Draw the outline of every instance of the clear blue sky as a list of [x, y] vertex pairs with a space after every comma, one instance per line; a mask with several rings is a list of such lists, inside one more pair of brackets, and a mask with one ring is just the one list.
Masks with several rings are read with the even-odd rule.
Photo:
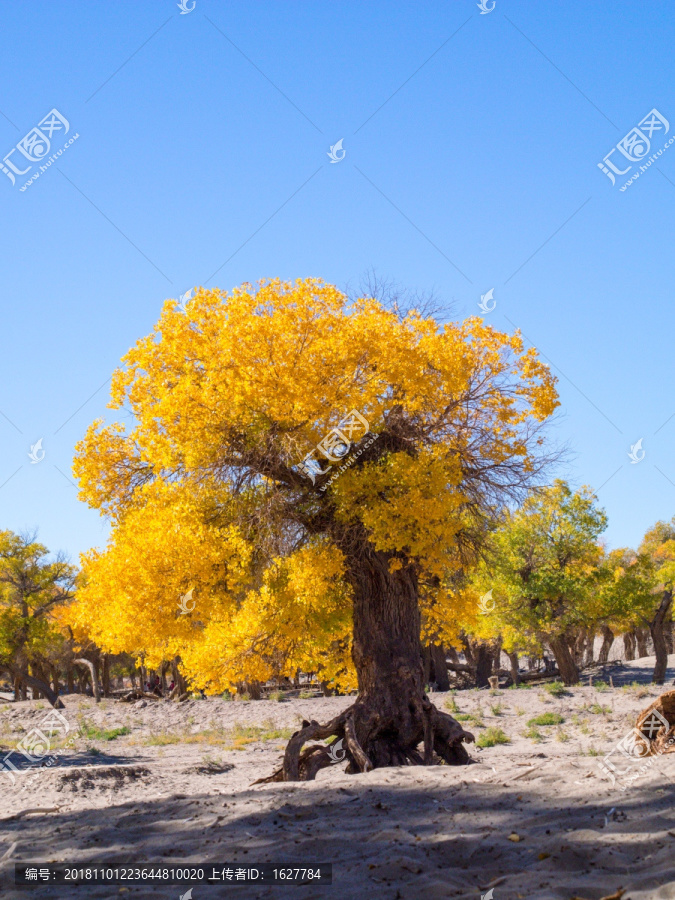
[[[497, 304], [488, 321], [506, 330], [519, 326], [558, 372], [562, 405], [553, 436], [571, 449], [566, 477], [595, 487], [609, 515], [608, 543], [635, 545], [652, 522], [675, 515], [675, 393], [673, 389], [673, 224], [675, 217], [675, 144], [626, 191], [611, 183], [596, 165], [654, 107], [675, 126], [672, 56], [675, 33], [672, 7], [665, 3], [498, 0], [492, 12], [481, 15], [475, 0], [436, 2], [224, 2], [197, 0], [194, 10], [182, 16], [175, 0], [97, 3], [32, 1], [4, 5], [0, 70], [0, 154], [2, 158], [54, 107], [71, 123], [68, 137], [54, 133], [51, 154], [76, 133], [78, 138], [24, 193], [18, 189], [40, 164], [12, 183], [0, 172], [0, 260], [3, 276], [2, 352], [0, 358], [0, 528], [36, 528], [49, 547], [72, 555], [106, 540], [105, 521], [77, 500], [70, 469], [74, 445], [92, 419], [106, 414], [107, 380], [127, 347], [151, 329], [164, 301], [196, 285], [228, 287], [267, 276], [320, 276], [343, 287], [369, 270], [455, 303], [457, 318], [477, 313], [480, 296], [492, 287]], [[633, 465], [627, 452], [640, 437], [646, 457]], [[341, 138], [346, 156], [334, 165], [326, 153]], [[40, 437], [45, 457], [34, 465], [27, 454]], [[654, 133], [654, 149], [666, 141]]]

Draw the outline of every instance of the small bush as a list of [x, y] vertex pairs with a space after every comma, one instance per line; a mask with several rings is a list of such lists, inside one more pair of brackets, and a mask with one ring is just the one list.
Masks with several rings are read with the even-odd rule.
[[524, 683], [519, 683], [521, 684], [514, 684], [510, 685], [508, 689], [525, 690], [530, 689], [531, 687], [532, 686]]
[[566, 742], [570, 739], [568, 734], [560, 726], [556, 732], [556, 740], [562, 742]]
[[510, 743], [510, 739], [502, 729], [494, 726], [490, 726], [478, 736], [476, 743], [478, 747], [486, 748], [487, 747], [492, 747], [498, 744], [506, 744]]
[[544, 688], [547, 692], [549, 694], [554, 697], [560, 697], [564, 696], [568, 694], [568, 692], [564, 685], [560, 682], [551, 682], [545, 684]]
[[526, 711], [525, 709], [519, 706], [516, 706], [515, 709], [517, 715], [520, 716], [524, 715]]
[[268, 699], [275, 702], [280, 702], [284, 700], [285, 696], [285, 692], [280, 690], [269, 692]]
[[564, 722], [564, 718], [560, 714], [552, 712], [546, 712], [533, 718], [528, 721], [528, 726], [548, 726], [561, 724]]
[[612, 711], [609, 706], [594, 703], [589, 705], [585, 707], [589, 712], [596, 715], [603, 714], [608, 714]]
[[589, 756], [595, 757], [600, 756], [599, 751], [594, 748], [589, 748], [587, 752], [588, 757]]
[[95, 726], [88, 723], [81, 723], [80, 730], [82, 736], [90, 740], [112, 741], [121, 736], [127, 735], [131, 733], [131, 729], [127, 726], [111, 729], [106, 729]]
[[535, 742], [540, 742], [543, 740], [543, 736], [536, 727], [530, 726], [523, 734], [523, 736], [532, 740]]
[[492, 715], [497, 716], [501, 716], [503, 713], [503, 703], [499, 702], [490, 706]]
[[315, 692], [311, 691], [308, 691], [304, 690], [306, 691], [301, 691], [298, 695], [299, 699], [311, 699], [315, 697], [316, 696]]
[[445, 703], [445, 707], [449, 712], [454, 713], [459, 713], [460, 709], [456, 701], [455, 696], [455, 692], [451, 691], [446, 699]]
[[608, 683], [603, 681], [598, 681], [593, 684], [596, 690], [600, 692], [610, 690], [610, 687]]

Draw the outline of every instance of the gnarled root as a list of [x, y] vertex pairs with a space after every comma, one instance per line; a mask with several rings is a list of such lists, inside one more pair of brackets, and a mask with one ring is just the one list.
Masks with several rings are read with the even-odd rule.
[[[295, 781], [313, 780], [320, 769], [342, 761], [347, 761], [346, 773], [353, 774], [387, 766], [418, 765], [434, 765], [434, 752], [449, 765], [466, 764], [470, 759], [462, 742], [474, 742], [474, 735], [464, 730], [452, 716], [441, 712], [424, 696], [423, 701], [412, 701], [410, 706], [411, 718], [405, 723], [399, 723], [396, 718], [387, 721], [364, 699], [360, 699], [352, 706], [325, 725], [303, 721], [302, 728], [291, 737], [285, 752], [283, 765], [269, 777], [257, 780], [254, 784]], [[304, 745], [310, 740], [324, 740], [330, 737], [336, 738], [329, 746], [313, 744], [303, 749]], [[423, 740], [424, 744], [423, 756], [417, 748]]]

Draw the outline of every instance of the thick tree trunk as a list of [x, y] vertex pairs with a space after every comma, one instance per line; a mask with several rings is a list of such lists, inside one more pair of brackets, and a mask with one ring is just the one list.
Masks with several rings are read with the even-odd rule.
[[575, 664], [579, 667], [583, 662], [584, 650], [588, 633], [588, 629], [582, 626], [578, 631], [574, 638], [572, 650]]
[[475, 673], [476, 687], [483, 687], [489, 684], [488, 679], [492, 672], [493, 657], [489, 645], [485, 642], [480, 642], [474, 647]]
[[498, 675], [501, 669], [502, 639], [500, 635], [496, 641], [496, 644], [492, 655], [493, 659], [492, 674]]
[[583, 662], [584, 666], [592, 666], [594, 661], [595, 630], [594, 628], [589, 628], [587, 633], [584, 656]]
[[423, 678], [423, 682], [425, 685], [429, 683], [431, 679], [432, 661], [431, 650], [431, 646], [427, 644], [422, 647], [422, 658]]
[[666, 643], [668, 655], [675, 653], [674, 643], [673, 638], [673, 623], [672, 619], [664, 623], [664, 636]]
[[432, 644], [432, 654], [434, 673], [434, 680], [437, 686], [438, 691], [446, 692], [450, 689], [448, 669], [447, 664], [445, 647], [441, 644]]
[[635, 632], [637, 645], [637, 658], [643, 658], [649, 656], [648, 639], [649, 633], [647, 629], [643, 628], [636, 628]]
[[72, 662], [79, 665], [85, 666], [89, 671], [92, 684], [93, 695], [97, 703], [101, 701], [101, 696], [96, 668], [91, 660], [83, 659], [77, 659]]
[[510, 662], [511, 675], [514, 685], [519, 685], [521, 682], [521, 677], [519, 671], [519, 662], [518, 655], [515, 651], [507, 654]]
[[[266, 781], [312, 780], [320, 769], [346, 756], [348, 774], [389, 766], [432, 764], [435, 752], [449, 764], [465, 764], [469, 758], [462, 742], [474, 740], [451, 716], [436, 709], [424, 692], [417, 581], [412, 569], [403, 569], [391, 574], [387, 557], [366, 546], [361, 557], [352, 561], [351, 582], [354, 589], [352, 655], [358, 676], [359, 695], [354, 704], [325, 726], [312, 722], [303, 722], [303, 728], [292, 737], [286, 750], [283, 767]], [[302, 751], [303, 743], [314, 738], [324, 739], [330, 736], [337, 737], [330, 749], [316, 744]], [[424, 742], [423, 753], [417, 746]]]
[[58, 696], [60, 692], [59, 673], [57, 667], [51, 664], [50, 669], [51, 671], [52, 689], [55, 695]]
[[636, 640], [634, 632], [629, 632], [623, 635], [624, 651], [624, 659], [627, 661], [631, 661], [635, 659]]
[[16, 683], [16, 679], [20, 678], [24, 691], [26, 686], [31, 687], [34, 696], [38, 693], [43, 695], [55, 709], [65, 709], [64, 705], [56, 693], [54, 693], [48, 684], [27, 672], [13, 672], [12, 673]]
[[662, 594], [661, 601], [650, 624], [650, 631], [654, 645], [655, 657], [655, 663], [652, 681], [655, 684], [664, 684], [668, 661], [668, 652], [663, 630], [664, 622], [672, 604], [673, 595], [671, 590], [665, 590]]
[[102, 692], [104, 697], [109, 697], [111, 692], [110, 683], [110, 662], [108, 654], [104, 654], [102, 658], [102, 676], [101, 674]]
[[461, 640], [466, 661], [469, 665], [474, 666], [475, 662], [473, 651], [468, 638], [462, 635]]
[[554, 655], [563, 684], [569, 686], [578, 683], [579, 679], [579, 671], [570, 650], [568, 642], [563, 634], [554, 638], [550, 638], [548, 642]]
[[599, 664], [607, 664], [609, 653], [614, 640], [614, 634], [610, 627], [606, 625], [601, 625], [601, 632], [603, 636], [603, 641], [600, 650], [598, 660]]

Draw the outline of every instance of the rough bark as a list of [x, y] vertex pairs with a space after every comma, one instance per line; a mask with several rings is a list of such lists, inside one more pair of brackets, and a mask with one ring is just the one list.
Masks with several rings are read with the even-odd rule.
[[448, 691], [450, 687], [449, 682], [448, 669], [446, 661], [446, 653], [443, 645], [434, 643], [430, 645], [430, 649], [432, 664], [432, 679], [435, 683], [438, 691]]
[[560, 635], [549, 639], [549, 643], [557, 664], [561, 679], [564, 685], [569, 686], [578, 683], [579, 679], [579, 671], [571, 652], [567, 641], [564, 635]]
[[648, 645], [648, 641], [649, 631], [644, 628], [636, 628], [635, 631], [637, 646], [637, 658], [643, 658], [650, 655]]
[[493, 663], [492, 670], [493, 674], [498, 675], [501, 668], [502, 639], [500, 635], [496, 641], [493, 653]]
[[596, 629], [589, 627], [586, 639], [583, 664], [588, 667], [593, 665], [594, 661], [595, 630]]
[[422, 657], [423, 681], [426, 686], [431, 680], [432, 662], [431, 649], [430, 645], [427, 644], [422, 647]]
[[[449, 715], [435, 708], [424, 692], [417, 581], [412, 567], [391, 573], [386, 555], [364, 547], [360, 559], [351, 561], [349, 577], [354, 590], [352, 655], [358, 676], [359, 693], [355, 703], [326, 725], [303, 721], [303, 726], [289, 741], [282, 767], [263, 782], [312, 780], [320, 769], [334, 762], [340, 744], [350, 774], [388, 766], [433, 764], [435, 753], [449, 764], [464, 764], [469, 760], [463, 741], [471, 742], [474, 737]], [[304, 749], [305, 742], [315, 739], [324, 740], [335, 736], [331, 749], [317, 743]], [[424, 741], [423, 754], [417, 747]]]
[[100, 690], [96, 668], [91, 660], [83, 659], [74, 659], [74, 664], [80, 665], [86, 667], [89, 671], [92, 687], [94, 697], [96, 702], [100, 702], [101, 698]]
[[636, 641], [634, 632], [629, 632], [623, 635], [624, 651], [624, 658], [627, 662], [635, 659]]
[[669, 621], [664, 623], [664, 636], [666, 643], [668, 655], [674, 654], [675, 650], [673, 638], [673, 623], [672, 619]]
[[583, 662], [584, 650], [588, 633], [588, 629], [582, 626], [578, 631], [574, 638], [572, 651], [575, 664], [579, 667]]
[[518, 655], [515, 651], [507, 654], [510, 662], [511, 675], [514, 685], [519, 685], [522, 680], [519, 671], [519, 662]]
[[109, 697], [111, 692], [110, 685], [110, 660], [108, 654], [104, 654], [102, 658], [101, 679], [102, 692], [104, 697]]
[[52, 690], [55, 695], [58, 696], [60, 692], [59, 676], [59, 672], [56, 666], [52, 665], [50, 667], [52, 686]]
[[598, 662], [601, 664], [607, 664], [609, 653], [614, 640], [614, 633], [608, 625], [601, 625], [601, 632], [603, 637], [603, 641], [599, 653]]
[[20, 679], [23, 691], [27, 686], [31, 688], [34, 694], [38, 692], [42, 694], [55, 709], [65, 709], [64, 705], [56, 693], [54, 693], [48, 684], [27, 672], [20, 672], [10, 669], [9, 671], [14, 679], [15, 687], [15, 695], [16, 693], [16, 685], [17, 679]]
[[491, 650], [488, 644], [484, 642], [480, 642], [474, 649], [476, 681], [476, 687], [483, 687], [489, 684], [488, 679], [492, 672], [492, 666], [493, 660]]
[[668, 661], [668, 652], [664, 634], [664, 623], [672, 604], [673, 597], [672, 590], [663, 590], [661, 601], [650, 624], [650, 631], [654, 645], [655, 663], [652, 681], [655, 684], [664, 684]]

